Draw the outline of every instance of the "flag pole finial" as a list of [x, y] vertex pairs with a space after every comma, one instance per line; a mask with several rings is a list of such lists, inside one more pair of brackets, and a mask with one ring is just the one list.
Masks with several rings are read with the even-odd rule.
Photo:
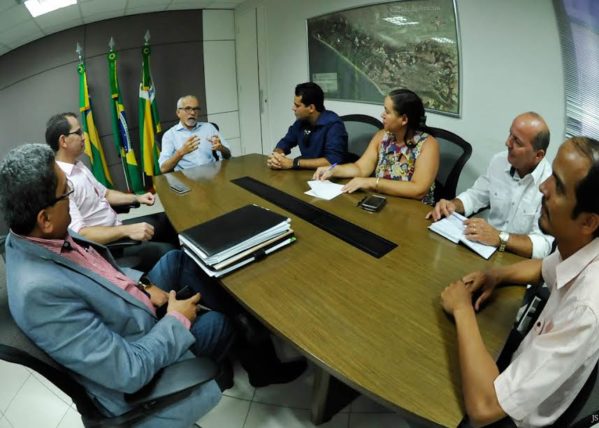
[[115, 42], [114, 43], [114, 39], [111, 35], [108, 45], [111, 51], [114, 50]]
[[151, 36], [150, 35], [150, 31], [148, 30], [147, 29], [145, 34], [144, 37], [145, 44], [148, 44], [150, 40]]
[[79, 43], [77, 42], [76, 46], [76, 50], [75, 51], [77, 54], [80, 62], [82, 62], [82, 54], [83, 50]]

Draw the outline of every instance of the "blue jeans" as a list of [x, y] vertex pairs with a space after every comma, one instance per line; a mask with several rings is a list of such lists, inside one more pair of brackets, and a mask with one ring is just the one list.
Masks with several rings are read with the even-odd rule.
[[[210, 290], [215, 287], [214, 282], [202, 272], [198, 272], [197, 265], [181, 250], [171, 250], [163, 256], [147, 275], [151, 282], [167, 292], [171, 290], [177, 291], [188, 285], [202, 294], [202, 303], [212, 308], [208, 303], [204, 303], [204, 294], [211, 294]], [[225, 356], [235, 340], [235, 332], [231, 321], [222, 313], [213, 310], [199, 314], [198, 318], [193, 323], [190, 330], [196, 340], [195, 344], [191, 347], [191, 351], [198, 356], [208, 356], [220, 362]]]

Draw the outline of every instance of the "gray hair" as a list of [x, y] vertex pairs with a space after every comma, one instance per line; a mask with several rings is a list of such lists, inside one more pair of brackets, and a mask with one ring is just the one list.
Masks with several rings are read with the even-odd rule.
[[180, 97], [177, 102], [177, 108], [182, 108], [183, 106], [183, 100], [187, 98], [193, 98], [197, 100], [199, 103], [199, 99], [194, 95], [185, 95], [181, 97]]
[[39, 211], [51, 205], [56, 197], [57, 177], [55, 171], [55, 154], [47, 144], [25, 144], [12, 149], [0, 164], [0, 205], [7, 225], [16, 233], [23, 235], [29, 234], [35, 227]]

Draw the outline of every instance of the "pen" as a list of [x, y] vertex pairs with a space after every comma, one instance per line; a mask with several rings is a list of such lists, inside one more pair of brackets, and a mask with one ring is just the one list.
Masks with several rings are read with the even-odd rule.
[[325, 172], [331, 171], [333, 168], [337, 166], [337, 163], [334, 163], [328, 167], [325, 171], [320, 174], [319, 178], [322, 177], [322, 176], [324, 173]]

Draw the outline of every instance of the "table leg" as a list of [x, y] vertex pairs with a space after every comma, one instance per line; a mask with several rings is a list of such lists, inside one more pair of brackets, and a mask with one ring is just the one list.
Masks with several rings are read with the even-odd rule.
[[341, 382], [321, 368], [315, 367], [315, 373], [312, 402], [312, 422], [316, 425], [327, 422], [337, 413], [353, 401], [356, 397], [360, 395], [357, 391]]

